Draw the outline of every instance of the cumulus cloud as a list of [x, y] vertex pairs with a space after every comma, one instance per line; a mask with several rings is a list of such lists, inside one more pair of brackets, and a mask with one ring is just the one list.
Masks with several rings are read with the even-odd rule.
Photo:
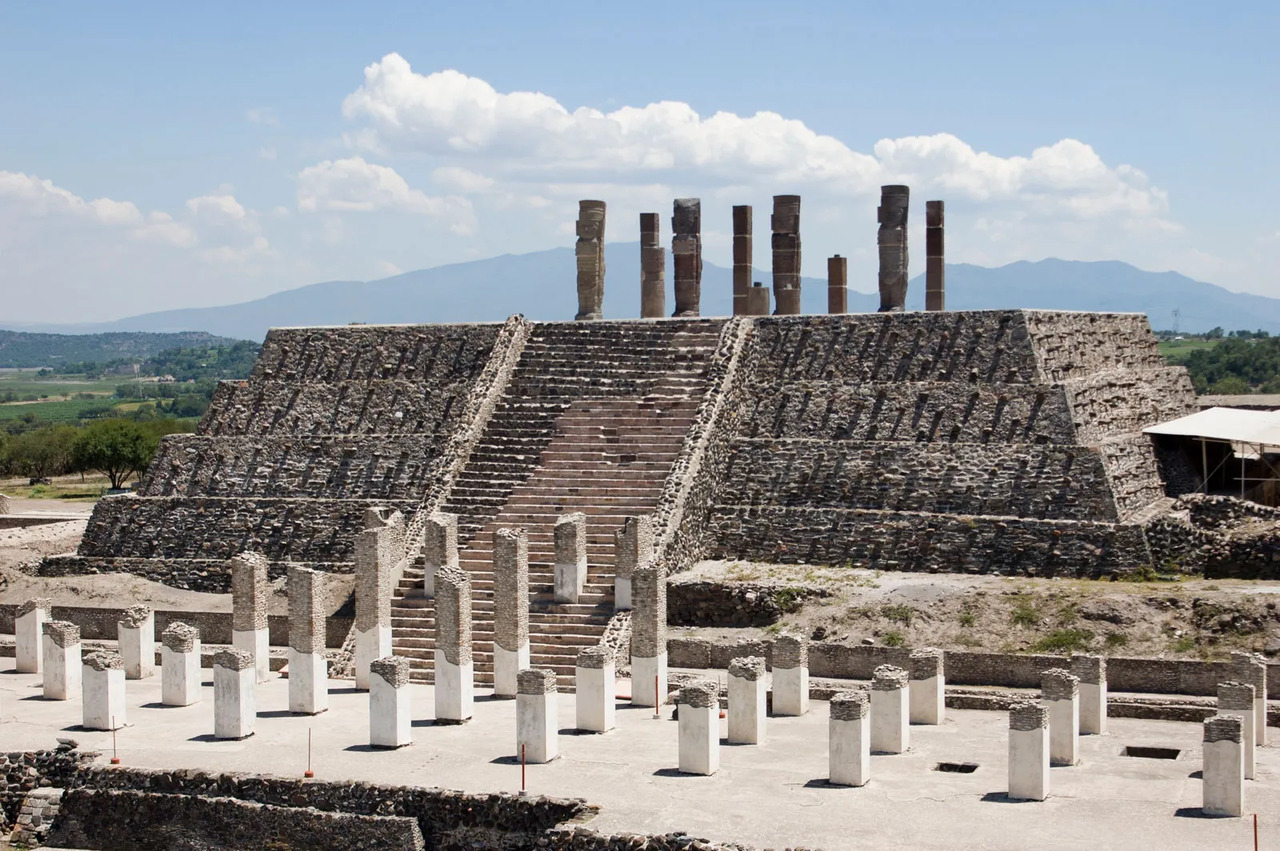
[[370, 212], [386, 210], [444, 218], [450, 220], [450, 229], [456, 233], [470, 233], [475, 226], [470, 200], [457, 196], [432, 196], [413, 188], [393, 168], [368, 162], [358, 156], [337, 160], [327, 160], [303, 169], [298, 176], [298, 208], [305, 212]]

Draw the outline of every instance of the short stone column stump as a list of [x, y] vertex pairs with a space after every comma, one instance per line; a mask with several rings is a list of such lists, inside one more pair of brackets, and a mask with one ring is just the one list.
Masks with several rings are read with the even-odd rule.
[[1079, 679], [1079, 733], [1087, 735], [1101, 735], [1107, 732], [1107, 698], [1106, 661], [1102, 656], [1078, 654], [1071, 657], [1071, 673]]
[[218, 652], [213, 658], [214, 688], [214, 736], [218, 739], [240, 740], [254, 734], [257, 708], [256, 696], [257, 672], [255, 655], [248, 651], [234, 648]]
[[614, 729], [616, 725], [616, 689], [615, 656], [613, 649], [606, 646], [595, 646], [582, 649], [577, 656], [575, 671], [575, 697], [576, 729], [587, 732], [602, 733]]
[[719, 769], [719, 710], [718, 687], [712, 682], [697, 682], [684, 687], [677, 693], [678, 731], [678, 770], [683, 773], [699, 775], [712, 775]]
[[772, 711], [775, 716], [803, 716], [809, 709], [808, 640], [785, 633], [774, 642], [772, 657], [773, 674], [772, 679]]
[[1010, 799], [1043, 801], [1049, 795], [1050, 740], [1050, 720], [1048, 707], [1027, 701], [1014, 704], [1009, 711], [1008, 796]]
[[929, 725], [940, 725], [945, 718], [945, 676], [943, 651], [937, 649], [926, 648], [912, 652], [909, 659], [910, 667], [909, 701], [910, 705], [910, 722], [914, 724]]
[[40, 673], [42, 668], [42, 658], [43, 626], [52, 619], [51, 612], [51, 602], [44, 598], [35, 598], [20, 604], [15, 613], [15, 647], [16, 667], [17, 673]]
[[185, 623], [173, 622], [163, 631], [161, 653], [162, 666], [161, 679], [161, 703], [170, 706], [187, 706], [201, 701], [201, 641], [198, 629]]
[[1253, 653], [1243, 652], [1232, 653], [1231, 680], [1253, 685], [1255, 695], [1255, 714], [1254, 725], [1256, 746], [1262, 746], [1268, 743], [1267, 720], [1267, 664], [1265, 658]]
[[1203, 794], [1202, 810], [1206, 815], [1217, 816], [1240, 817], [1244, 810], [1244, 752], [1243, 729], [1241, 718], [1237, 716], [1214, 716], [1204, 721], [1202, 778]]
[[549, 669], [527, 669], [519, 672], [516, 713], [517, 717], [517, 757], [529, 763], [540, 764], [549, 762], [558, 757], [558, 711], [556, 673]]
[[1079, 680], [1064, 669], [1050, 669], [1042, 673], [1042, 700], [1049, 711], [1050, 727], [1050, 759], [1053, 766], [1075, 766], [1079, 761]]
[[145, 679], [153, 676], [155, 672], [155, 636], [154, 613], [152, 609], [143, 605], [136, 605], [128, 608], [117, 623], [118, 649], [123, 662], [126, 679]]
[[410, 682], [410, 666], [408, 660], [402, 657], [388, 656], [370, 663], [369, 687], [370, 743], [371, 747], [393, 749], [412, 744], [412, 712]]
[[126, 674], [123, 660], [119, 654], [103, 651], [97, 651], [84, 655], [82, 669], [82, 726], [88, 730], [106, 731], [118, 729], [126, 725]]
[[891, 665], [881, 665], [874, 670], [870, 699], [871, 725], [871, 750], [876, 753], [887, 754], [901, 754], [910, 747], [909, 706], [909, 676], [907, 670]]
[[871, 738], [870, 699], [866, 692], [857, 691], [837, 693], [830, 702], [829, 737], [829, 782], [834, 785], [861, 787], [870, 780], [870, 744]]
[[260, 554], [245, 552], [231, 559], [229, 563], [232, 580], [232, 647], [252, 654], [255, 665], [255, 674], [257, 682], [264, 682], [271, 678], [269, 644], [268, 615], [268, 560]]
[[1253, 686], [1245, 683], [1233, 682], [1219, 683], [1217, 697], [1217, 715], [1227, 717], [1238, 717], [1241, 721], [1243, 757], [1243, 775], [1245, 779], [1254, 779], [1256, 772], [1256, 737], [1254, 708], [1255, 694]]
[[42, 627], [42, 659], [41, 664], [43, 675], [42, 694], [46, 700], [67, 700], [81, 693], [82, 670], [80, 630], [78, 626], [66, 621], [46, 621]]
[[767, 695], [766, 665], [763, 657], [740, 657], [731, 661], [728, 670], [727, 740], [731, 744], [764, 744], [766, 735]]

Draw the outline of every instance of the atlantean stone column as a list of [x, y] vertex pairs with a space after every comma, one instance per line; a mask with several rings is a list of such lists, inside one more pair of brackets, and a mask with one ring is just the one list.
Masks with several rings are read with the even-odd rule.
[[673, 238], [672, 249], [674, 269], [675, 316], [698, 316], [700, 312], [700, 288], [702, 269], [700, 226], [700, 200], [695, 198], [675, 199], [672, 218]]
[[654, 540], [652, 515], [647, 515], [627, 516], [621, 529], [615, 531], [615, 611], [628, 610], [632, 608], [632, 578], [635, 568], [649, 559], [652, 554]]
[[1267, 664], [1264, 658], [1257, 654], [1245, 652], [1234, 652], [1231, 658], [1231, 679], [1252, 685], [1255, 692], [1255, 732], [1256, 744], [1261, 747], [1268, 742], [1267, 725]]
[[871, 747], [874, 752], [889, 754], [899, 754], [908, 750], [910, 739], [909, 716], [909, 676], [907, 671], [891, 665], [880, 665], [874, 670], [871, 691]]
[[789, 634], [783, 634], [774, 642], [772, 656], [773, 678], [773, 714], [777, 716], [801, 716], [807, 713], [809, 708], [808, 639]]
[[1012, 799], [1043, 801], [1049, 795], [1050, 759], [1050, 724], [1048, 708], [1029, 701], [1016, 703], [1009, 708], [1008, 798]]
[[801, 249], [799, 229], [800, 211], [800, 195], [780, 195], [773, 198], [772, 232], [772, 263], [774, 295], [776, 302], [776, 315], [797, 315], [801, 313]]
[[558, 757], [558, 699], [556, 673], [549, 669], [526, 669], [518, 673], [517, 714], [517, 756], [530, 763], [539, 764], [550, 762]]
[[154, 675], [155, 665], [155, 648], [154, 613], [150, 607], [143, 605], [134, 605], [125, 610], [117, 623], [117, 636], [119, 652], [123, 660], [125, 676], [129, 679], [144, 679]]
[[752, 207], [748, 205], [740, 205], [732, 207], [733, 240], [733, 315], [748, 315], [748, 294], [752, 286], [753, 240], [753, 214]]
[[518, 672], [530, 667], [529, 618], [528, 540], [525, 530], [517, 528], [502, 528], [495, 531], [493, 537], [494, 576], [494, 697], [512, 698], [518, 694]]
[[770, 311], [770, 288], [759, 282], [753, 282], [747, 296], [747, 309], [748, 315], [757, 316], [768, 316]]
[[458, 553], [457, 515], [435, 511], [428, 516], [425, 523], [422, 550], [424, 567], [423, 588], [423, 596], [430, 598], [435, 596], [435, 575], [438, 570], [445, 567], [459, 568]]
[[370, 666], [370, 746], [377, 748], [399, 748], [412, 743], [412, 718], [410, 688], [410, 667], [407, 658], [388, 656], [372, 662]]
[[870, 778], [870, 701], [866, 692], [842, 692], [832, 697], [830, 704], [829, 733], [829, 781], [832, 785], [864, 786]]
[[667, 689], [666, 585], [664, 571], [649, 561], [636, 568], [632, 576], [631, 661], [632, 687], [631, 703], [635, 706], [656, 707], [666, 703]]
[[579, 307], [575, 320], [597, 320], [602, 318], [605, 270], [604, 241], [606, 203], [598, 200], [581, 200], [579, 204], [579, 217], [577, 223], [578, 240], [576, 246], [577, 270], [577, 284]]
[[1243, 815], [1244, 767], [1244, 748], [1242, 720], [1238, 717], [1230, 716], [1215, 716], [1203, 721], [1202, 808], [1205, 815], [1236, 817]]
[[392, 537], [395, 531], [391, 526], [364, 529], [357, 535], [354, 551], [355, 570], [354, 669], [355, 688], [363, 690], [370, 688], [370, 664], [392, 654], [391, 605], [394, 555]]
[[828, 314], [844, 314], [848, 312], [847, 263], [847, 259], [838, 254], [828, 259]]
[[908, 279], [907, 225], [909, 202], [909, 187], [900, 185], [882, 185], [881, 202], [878, 212], [879, 232], [878, 230], [880, 312], [899, 312], [904, 311]]
[[45, 598], [36, 598], [20, 603], [16, 611], [15, 624], [15, 637], [16, 669], [18, 673], [40, 673], [42, 664], [42, 638], [44, 625], [51, 620], [51, 601]]
[[579, 652], [576, 662], [575, 677], [576, 728], [581, 731], [601, 733], [614, 729], [616, 722], [616, 688], [615, 655], [613, 649], [603, 644], [585, 648]]
[[106, 651], [97, 651], [84, 655], [82, 669], [82, 725], [85, 729], [105, 731], [114, 730], [126, 725], [125, 675], [123, 659], [117, 654]]
[[765, 659], [761, 657], [740, 657], [731, 661], [728, 670], [728, 694], [727, 723], [728, 741], [732, 744], [764, 744], [766, 734], [767, 692]]
[[553, 590], [555, 602], [577, 603], [583, 592], [588, 572], [586, 515], [581, 512], [572, 512], [560, 516], [554, 527], [554, 559]]
[[79, 626], [65, 621], [46, 621], [42, 627], [42, 670], [43, 676], [42, 693], [44, 698], [50, 700], [67, 700], [81, 692], [81, 642]]
[[665, 249], [660, 242], [660, 217], [658, 213], [640, 213], [641, 252], [641, 318], [665, 318], [665, 268], [666, 258]]
[[473, 716], [474, 688], [472, 650], [472, 616], [471, 585], [468, 573], [458, 568], [440, 568], [436, 575], [436, 644], [434, 658], [434, 685], [435, 716], [438, 721], [461, 723]]
[[913, 651], [910, 656], [910, 723], [926, 725], [937, 725], [942, 723], [945, 715], [945, 678], [944, 657], [941, 650], [930, 648]]
[[1079, 679], [1079, 705], [1080, 719], [1079, 730], [1080, 734], [1099, 735], [1107, 731], [1107, 695], [1106, 662], [1104, 656], [1077, 654], [1072, 656], [1072, 673]]
[[232, 647], [250, 653], [254, 659], [257, 682], [264, 682], [271, 677], [270, 664], [268, 618], [268, 560], [260, 554], [245, 552], [231, 559], [233, 622]]
[[1042, 699], [1050, 714], [1050, 762], [1056, 766], [1074, 766], [1079, 759], [1079, 680], [1065, 669], [1050, 669], [1042, 672]]
[[161, 685], [161, 703], [170, 706], [189, 706], [201, 700], [201, 660], [202, 650], [199, 629], [186, 623], [173, 622], [163, 631], [161, 653], [162, 662]]
[[217, 652], [213, 659], [214, 687], [214, 738], [219, 739], [238, 740], [253, 735], [257, 713], [256, 694], [257, 673], [255, 657], [250, 652], [234, 648]]
[[1250, 684], [1235, 682], [1223, 682], [1218, 685], [1217, 702], [1217, 715], [1239, 717], [1241, 721], [1243, 756], [1243, 770], [1245, 779], [1254, 779], [1256, 771], [1256, 738], [1254, 712], [1255, 689]]
[[713, 775], [719, 768], [719, 703], [717, 686], [713, 683], [703, 681], [693, 683], [681, 688], [677, 695], [678, 729], [678, 770], [683, 773], [699, 775]]
[[945, 311], [945, 271], [944, 248], [944, 201], [926, 201], [926, 292], [925, 307], [926, 311]]
[[324, 654], [326, 629], [326, 606], [319, 576], [310, 568], [290, 567], [287, 578], [289, 617], [289, 662], [288, 685], [289, 711], [295, 714], [314, 715], [328, 710], [328, 686], [327, 661]]

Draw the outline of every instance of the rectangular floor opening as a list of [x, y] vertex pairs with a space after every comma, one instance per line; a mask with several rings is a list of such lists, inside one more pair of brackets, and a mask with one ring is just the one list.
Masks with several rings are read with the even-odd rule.
[[1180, 753], [1179, 749], [1174, 748], [1147, 746], [1127, 746], [1120, 751], [1123, 756], [1151, 759], [1163, 759], [1172, 760], [1177, 758]]
[[958, 773], [967, 774], [975, 772], [979, 766], [977, 763], [963, 762], [965, 763], [945, 762], [941, 762], [933, 766], [933, 770], [948, 773]]

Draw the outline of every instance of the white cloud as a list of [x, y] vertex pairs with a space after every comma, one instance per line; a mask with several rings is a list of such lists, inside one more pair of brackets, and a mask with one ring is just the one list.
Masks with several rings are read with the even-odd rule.
[[493, 179], [464, 168], [455, 166], [437, 168], [431, 173], [432, 181], [443, 188], [465, 193], [472, 193], [484, 191], [493, 187], [494, 183]]
[[334, 161], [327, 160], [303, 169], [298, 176], [298, 207], [305, 212], [370, 212], [386, 210], [444, 218], [450, 221], [450, 230], [459, 234], [469, 233], [475, 228], [471, 202], [459, 196], [430, 196], [412, 187], [392, 168], [368, 162], [357, 156]]
[[215, 223], [242, 222], [246, 217], [246, 212], [244, 208], [232, 195], [222, 194], [218, 195], [207, 195], [189, 199], [186, 203], [186, 207], [196, 218]]

